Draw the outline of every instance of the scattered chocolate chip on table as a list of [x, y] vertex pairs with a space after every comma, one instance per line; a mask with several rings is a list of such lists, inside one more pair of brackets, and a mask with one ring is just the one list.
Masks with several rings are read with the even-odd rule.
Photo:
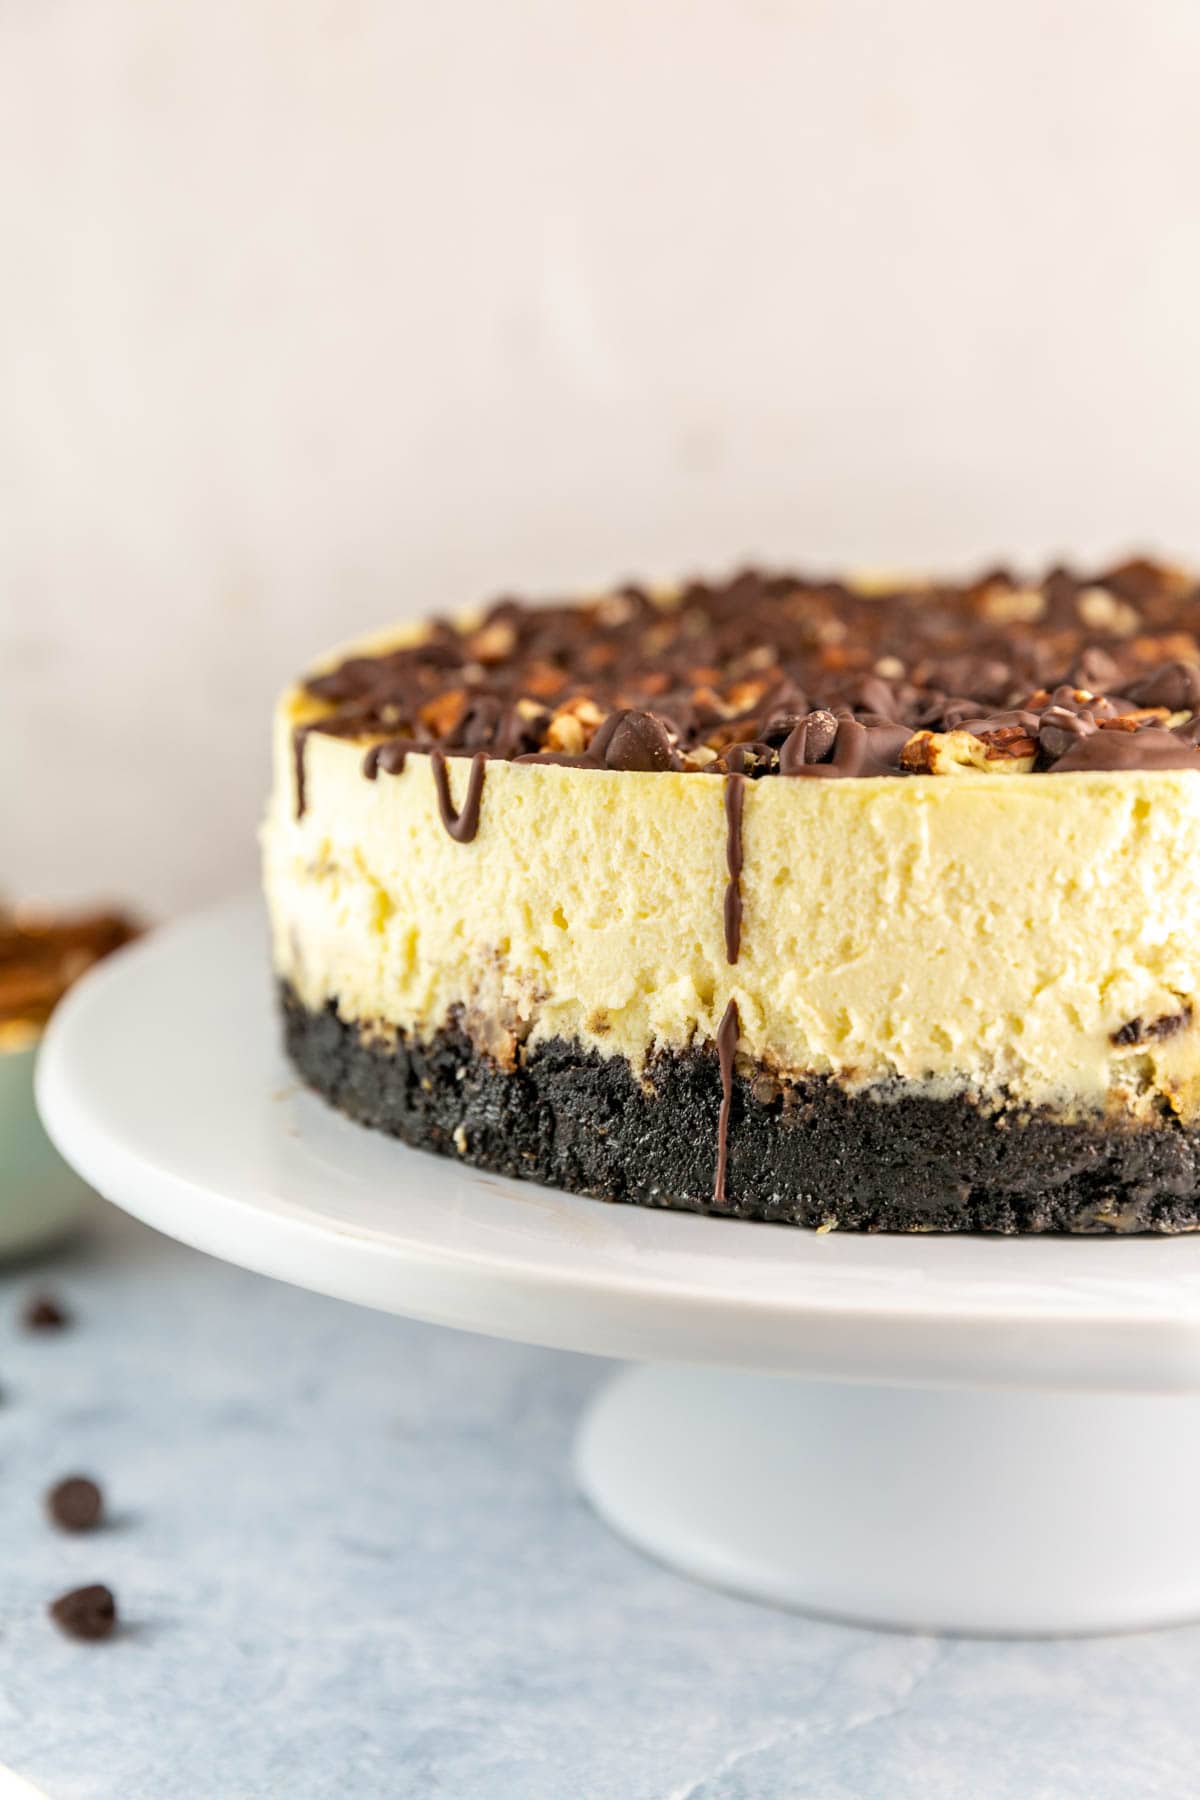
[[114, 1595], [107, 1586], [94, 1584], [64, 1593], [51, 1603], [49, 1610], [54, 1621], [66, 1635], [83, 1641], [99, 1641], [112, 1635], [117, 1623], [117, 1609]]
[[101, 1523], [103, 1515], [103, 1497], [100, 1487], [88, 1477], [77, 1475], [65, 1478], [50, 1489], [46, 1496], [46, 1506], [52, 1521], [62, 1529], [74, 1532], [92, 1530]]
[[71, 1314], [55, 1296], [50, 1294], [37, 1294], [30, 1299], [22, 1313], [22, 1323], [25, 1329], [31, 1331], [55, 1331], [67, 1328], [72, 1322]]

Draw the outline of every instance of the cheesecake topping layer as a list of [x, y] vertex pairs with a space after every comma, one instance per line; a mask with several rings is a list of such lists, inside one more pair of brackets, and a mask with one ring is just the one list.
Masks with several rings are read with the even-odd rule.
[[[503, 598], [470, 625], [438, 620], [409, 642], [349, 658], [303, 683], [314, 714], [296, 728], [296, 807], [305, 810], [304, 743], [312, 731], [370, 741], [364, 773], [399, 772], [410, 750], [633, 772], [705, 772], [819, 778], [955, 774], [969, 767], [997, 774], [1200, 767], [1200, 584], [1168, 565], [1135, 560], [1089, 578], [1058, 568], [1031, 585], [1000, 569], [966, 584], [860, 586], [750, 570], [718, 585], [697, 582], [661, 596], [630, 586], [591, 602], [532, 605]], [[481, 775], [474, 777], [464, 825], [442, 809], [447, 829], [471, 835]]]

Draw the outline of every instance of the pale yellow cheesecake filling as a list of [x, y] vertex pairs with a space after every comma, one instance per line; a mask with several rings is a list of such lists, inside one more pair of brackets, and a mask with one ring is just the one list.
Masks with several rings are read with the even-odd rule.
[[[504, 1061], [548, 1038], [563, 1037], [643, 1067], [653, 1053], [713, 1040], [730, 999], [740, 1018], [739, 1058], [787, 1074], [830, 1073], [855, 1086], [896, 1078], [1075, 1111], [1113, 1106], [1194, 1117], [1200, 1101], [1200, 1018], [1193, 1019], [1200, 940], [1200, 780], [1185, 770], [827, 780], [773, 778], [745, 784], [741, 955], [728, 963], [722, 913], [727, 879], [723, 779], [703, 774], [613, 772], [489, 761], [477, 836], [456, 843], [441, 824], [429, 756], [412, 754], [402, 774], [363, 778], [363, 745], [313, 732], [305, 744], [307, 810], [296, 818], [292, 725], [315, 709], [294, 689], [276, 715], [274, 790], [262, 840], [276, 970], [314, 1010], [333, 1000], [343, 1019], [430, 1037], [457, 1008], [479, 1045]], [[464, 796], [470, 761], [455, 756], [447, 766], [455, 802]], [[1184, 1019], [1159, 1036], [1129, 1027]]]

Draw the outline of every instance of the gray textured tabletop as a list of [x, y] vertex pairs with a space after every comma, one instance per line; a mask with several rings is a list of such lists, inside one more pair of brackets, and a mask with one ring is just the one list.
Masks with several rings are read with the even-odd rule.
[[[60, 1800], [242, 1800], [444, 1795], [483, 1800], [945, 1800], [1192, 1796], [1200, 1789], [1200, 1628], [1091, 1642], [985, 1643], [876, 1634], [773, 1612], [688, 1583], [627, 1549], [595, 1520], [571, 1488], [568, 1450], [580, 1405], [606, 1368], [590, 1360], [482, 1340], [363, 1311], [218, 1265], [101, 1208], [86, 1235], [48, 1263], [4, 1275], [0, 1502], [5, 1578], [0, 1614], [0, 1758]], [[113, 1586], [125, 1621], [116, 1639], [92, 1646], [63, 1639], [44, 1614], [54, 1593], [90, 1580]], [[100, 1534], [63, 1536], [44, 1522], [39, 1496], [55, 1476], [94, 1472], [108, 1492], [113, 1522]], [[63, 1333], [24, 1334], [16, 1323], [24, 1296], [49, 1285], [71, 1305], [76, 1323]], [[1153, 1495], [1144, 1520], [1113, 1520], [1113, 1531], [1153, 1529]]]

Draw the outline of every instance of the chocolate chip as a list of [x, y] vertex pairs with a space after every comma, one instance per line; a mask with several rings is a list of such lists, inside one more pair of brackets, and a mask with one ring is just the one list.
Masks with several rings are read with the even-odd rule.
[[1188, 1028], [1192, 1023], [1193, 1009], [1190, 1003], [1186, 1003], [1183, 1007], [1174, 1013], [1162, 1015], [1146, 1023], [1139, 1015], [1127, 1021], [1109, 1036], [1113, 1046], [1126, 1047], [1168, 1038]]
[[778, 748], [805, 718], [809, 710], [805, 704], [799, 708], [786, 708], [775, 711], [765, 718], [760, 728], [759, 736], [764, 741]]
[[900, 717], [895, 688], [887, 681], [877, 675], [868, 675], [857, 678], [846, 687], [845, 694], [848, 704], [857, 712], [869, 714], [887, 720], [894, 720]]
[[910, 735], [907, 726], [884, 721], [864, 721], [844, 712], [837, 716], [837, 733], [832, 760], [811, 766], [805, 764], [788, 770], [781, 767], [782, 773], [813, 778], [858, 777], [900, 773], [899, 757]]
[[445, 733], [442, 741], [445, 748], [464, 748], [472, 750], [490, 746], [496, 739], [506, 710], [498, 697], [481, 693], [468, 701], [456, 724]]
[[1090, 714], [1074, 712], [1062, 706], [1052, 706], [1042, 714], [1037, 731], [1039, 747], [1049, 761], [1057, 761], [1082, 738], [1089, 736], [1098, 729]]
[[662, 724], [654, 715], [645, 712], [627, 711], [618, 715], [615, 725], [605, 744], [604, 759], [606, 768], [624, 771], [662, 771], [672, 767], [673, 759], [670, 742]]
[[838, 732], [838, 721], [833, 712], [825, 709], [817, 709], [810, 712], [796, 724], [780, 750], [780, 771], [785, 774], [792, 773], [798, 768], [825, 762], [832, 751]]
[[962, 728], [965, 721], [978, 716], [981, 709], [977, 701], [956, 697], [947, 699], [939, 704], [932, 704], [919, 721], [919, 728], [947, 732]]
[[52, 1602], [49, 1608], [50, 1616], [66, 1635], [83, 1641], [99, 1641], [112, 1635], [117, 1623], [117, 1610], [114, 1595], [106, 1585], [94, 1584], [64, 1593]]
[[1071, 679], [1077, 687], [1096, 693], [1113, 692], [1120, 679], [1120, 670], [1114, 658], [1099, 647], [1089, 646], [1083, 652], [1071, 670]]
[[94, 1529], [101, 1522], [103, 1511], [103, 1498], [99, 1486], [89, 1478], [77, 1475], [63, 1479], [46, 1494], [46, 1505], [52, 1521], [64, 1530], [76, 1532]]
[[1098, 696], [1089, 690], [1080, 690], [1068, 684], [1060, 684], [1054, 688], [1045, 707], [1056, 707], [1080, 717], [1085, 714], [1094, 720], [1117, 717], [1118, 707], [1107, 696]]
[[1141, 680], [1127, 685], [1125, 691], [1129, 699], [1143, 707], [1166, 707], [1170, 712], [1193, 711], [1200, 707], [1200, 665], [1176, 660], [1162, 665]]
[[27, 1303], [22, 1315], [22, 1323], [25, 1329], [32, 1331], [57, 1331], [68, 1327], [72, 1322], [71, 1314], [53, 1294], [44, 1293], [32, 1297]]
[[1082, 770], [1191, 769], [1200, 772], [1200, 753], [1170, 732], [1156, 727], [1149, 727], [1139, 730], [1100, 730], [1079, 740], [1052, 766], [1051, 773], [1064, 773]]
[[497, 729], [495, 744], [495, 752], [499, 757], [516, 759], [521, 755], [537, 751], [551, 718], [551, 712], [528, 705], [515, 704], [506, 710]]
[[1026, 709], [1009, 709], [981, 716], [964, 715], [956, 717], [954, 727], [947, 721], [946, 729], [961, 729], [977, 737], [986, 738], [999, 733], [1017, 731], [1026, 736], [1036, 736], [1042, 716]]
[[1002, 703], [1008, 696], [1014, 684], [1014, 674], [1010, 663], [996, 658], [966, 653], [934, 661], [928, 672], [934, 684], [950, 692], [968, 694], [992, 704]]

